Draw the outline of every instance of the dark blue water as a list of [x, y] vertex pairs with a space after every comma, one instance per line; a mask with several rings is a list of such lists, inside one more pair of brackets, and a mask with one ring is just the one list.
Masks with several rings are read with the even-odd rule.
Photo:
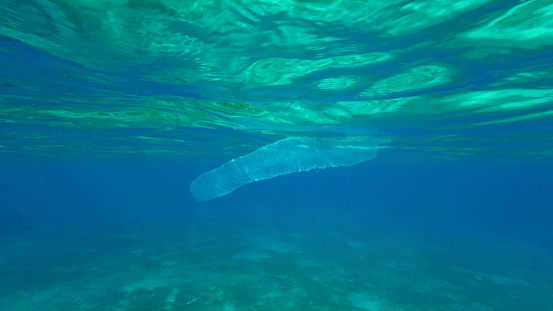
[[551, 166], [548, 162], [440, 161], [418, 161], [411, 163], [387, 161], [385, 150], [378, 159], [353, 167], [295, 174], [247, 185], [220, 199], [198, 203], [191, 198], [187, 186], [204, 168], [181, 161], [129, 160], [103, 160], [83, 158], [60, 161], [51, 159], [11, 160], [4, 162], [1, 181], [2, 287], [2, 305], [15, 310], [47, 308], [118, 309], [160, 310], [168, 306], [185, 310], [195, 303], [198, 309], [224, 308], [229, 304], [237, 308], [325, 309], [330, 306], [347, 309], [391, 310], [412, 309], [479, 310], [474, 304], [505, 310], [530, 307], [534, 310], [547, 310], [550, 306], [553, 239], [550, 224], [549, 190], [552, 182]]

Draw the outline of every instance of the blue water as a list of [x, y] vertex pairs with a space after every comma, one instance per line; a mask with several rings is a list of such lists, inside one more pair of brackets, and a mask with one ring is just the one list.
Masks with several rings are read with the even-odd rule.
[[[456, 7], [431, 1], [364, 2], [296, 1], [289, 7], [270, 1], [202, 3], [167, 0], [106, 1], [5, 1], [0, 1], [0, 281], [0, 310], [330, 310], [407, 311], [553, 311], [553, 242], [551, 190], [553, 183], [553, 92], [549, 91], [553, 80], [550, 1], [470, 1]], [[189, 191], [194, 179], [213, 170], [204, 184], [207, 200], [198, 202]], [[270, 144], [295, 136], [294, 144]], [[385, 60], [368, 62], [377, 55]], [[219, 191], [230, 184], [233, 191]]]
[[248, 185], [224, 198], [199, 204], [190, 197], [186, 187], [202, 169], [180, 161], [81, 159], [68, 161], [39, 160], [5, 162], [2, 171], [2, 199], [1, 304], [3, 310], [81, 309], [86, 310], [161, 310], [169, 306], [176, 310], [233, 308], [251, 310], [325, 310], [329, 308], [348, 310], [482, 310], [549, 310], [552, 303], [551, 288], [553, 236], [550, 225], [553, 214], [550, 207], [551, 165], [539, 162], [447, 161], [419, 161], [411, 163], [378, 160], [355, 167], [297, 174]]

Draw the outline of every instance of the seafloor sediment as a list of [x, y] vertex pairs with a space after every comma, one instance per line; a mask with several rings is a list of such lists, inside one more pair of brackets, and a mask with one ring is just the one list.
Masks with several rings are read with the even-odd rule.
[[191, 228], [138, 228], [117, 230], [108, 234], [103, 230], [73, 235], [55, 233], [5, 238], [0, 258], [0, 309], [5, 311], [24, 310], [368, 310], [372, 311], [421, 310], [507, 311], [512, 310], [553, 310], [552, 272], [553, 264], [549, 255], [537, 246], [501, 237], [489, 237], [461, 239], [457, 237], [428, 237], [412, 228], [394, 229], [367, 228], [348, 232], [321, 228], [310, 230], [252, 230], [214, 225]]

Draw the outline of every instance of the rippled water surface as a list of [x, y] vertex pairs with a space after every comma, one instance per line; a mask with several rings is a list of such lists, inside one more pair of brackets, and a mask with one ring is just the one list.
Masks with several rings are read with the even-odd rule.
[[552, 79], [553, 5], [549, 0], [517, 1], [355, 1], [351, 0], [299, 1], [249, 1], [119, 0], [115, 1], [59, 0], [2, 0], [0, 10], [0, 48], [2, 153], [46, 154], [58, 150], [107, 154], [147, 153], [172, 155], [217, 153], [225, 149], [236, 155], [284, 137], [381, 132], [394, 137], [389, 147], [398, 150], [419, 150], [440, 158], [474, 154], [489, 156], [517, 154], [534, 157], [551, 156]]

